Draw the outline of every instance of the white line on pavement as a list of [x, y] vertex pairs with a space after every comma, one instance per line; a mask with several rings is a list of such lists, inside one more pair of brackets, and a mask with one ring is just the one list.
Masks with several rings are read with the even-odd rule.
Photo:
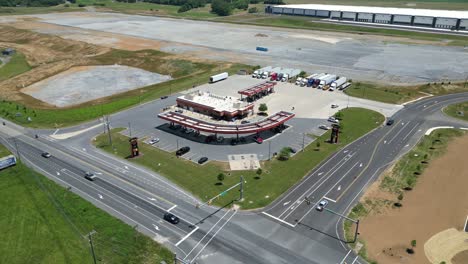
[[357, 255], [351, 264], [353, 264], [357, 261], [358, 257]]
[[167, 210], [167, 212], [169, 212], [176, 207], [177, 207], [177, 205], [173, 205], [172, 207]]
[[345, 256], [341, 261], [340, 264], [343, 264], [346, 259], [351, 252], [353, 250], [349, 250], [347, 254]]
[[295, 227], [295, 225], [293, 225], [283, 220], [276, 217], [265, 212], [261, 212], [264, 214], [276, 220], [288, 225], [292, 227]]
[[193, 230], [185, 236], [179, 241], [174, 245], [177, 246], [179, 245], [189, 237], [196, 231], [200, 228], [197, 225], [194, 230]]
[[334, 200], [325, 196], [322, 198], [330, 201], [336, 203], [336, 200]]

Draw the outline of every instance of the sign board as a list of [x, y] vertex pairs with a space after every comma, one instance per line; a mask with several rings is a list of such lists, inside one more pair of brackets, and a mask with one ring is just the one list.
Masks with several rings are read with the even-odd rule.
[[12, 155], [7, 156], [2, 158], [0, 158], [0, 169], [3, 169], [12, 166], [16, 164], [16, 157]]

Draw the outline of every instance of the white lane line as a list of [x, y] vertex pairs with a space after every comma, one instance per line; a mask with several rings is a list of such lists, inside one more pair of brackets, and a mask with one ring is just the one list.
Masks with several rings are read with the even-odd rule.
[[56, 129], [54, 133], [51, 135], [56, 135], [56, 133], [61, 129]]
[[99, 198], [102, 199], [103, 199], [103, 196], [100, 194], [98, 194]]
[[238, 211], [234, 211], [234, 212], [226, 221], [214, 234], [202, 248], [197, 254], [190, 262], [191, 263], [193, 263], [202, 252], [209, 244], [214, 238], [224, 227], [233, 217], [237, 212]]
[[59, 176], [61, 174], [58, 172], [56, 172], [57, 176]]
[[[320, 185], [315, 188], [311, 193], [311, 194], [314, 192], [325, 182], [342, 166], [350, 159], [345, 159], [351, 154], [349, 154], [346, 156], [338, 162], [326, 173], [319, 179], [310, 187], [299, 197], [297, 199], [293, 204], [298, 203], [296, 202], [301, 201], [305, 194], [305, 196], [309, 196], [308, 193], [321, 181]], [[282, 217], [284, 213], [291, 209], [289, 208], [288, 208], [282, 212], [278, 217]], [[352, 153], [351, 157], [354, 155]], [[285, 218], [290, 215], [287, 215]], [[292, 204], [290, 207], [293, 206]], [[339, 166], [338, 167], [338, 168], [335, 167]]]
[[173, 205], [172, 207], [167, 210], [167, 212], [169, 212], [176, 207], [177, 207], [177, 205]]
[[336, 203], [336, 200], [334, 200], [325, 196], [322, 198], [330, 201]]
[[185, 260], [198, 246], [209, 234], [224, 218], [230, 211], [228, 210], [209, 230], [205, 234], [197, 243], [187, 254], [183, 260]]
[[[153, 223], [153, 227], [158, 231], [160, 230], [158, 226], [154, 224]], [[177, 246], [177, 245], [176, 244], [176, 246]]]
[[389, 144], [403, 131], [407, 125], [411, 123], [411, 121], [408, 121], [408, 122], [404, 124], [400, 130], [396, 133], [390, 141], [388, 141], [388, 145]]
[[347, 254], [345, 256], [341, 261], [339, 264], [343, 264], [346, 259], [351, 252], [353, 250], [349, 250]]
[[340, 179], [330, 188], [328, 192], [324, 194], [324, 196], [328, 195], [336, 186], [337, 185], [354, 169], [359, 162], [356, 162]]
[[357, 261], [358, 257], [357, 255], [351, 264], [353, 264]]
[[200, 228], [197, 225], [196, 228], [189, 233], [185, 236], [179, 241], [174, 245], [177, 246], [178, 246], [189, 237], [196, 231]]
[[407, 134], [403, 139], [403, 140], [407, 140], [405, 139], [410, 136], [414, 129], [416, 129], [420, 124], [421, 123], [417, 123]]
[[287, 222], [272, 215], [265, 212], [262, 212], [262, 214], [264, 214], [276, 220], [288, 225], [288, 226], [295, 227], [295, 225], [293, 225]]
[[288, 204], [292, 201], [288, 201], [288, 202], [283, 203], [283, 206], [289, 205]]

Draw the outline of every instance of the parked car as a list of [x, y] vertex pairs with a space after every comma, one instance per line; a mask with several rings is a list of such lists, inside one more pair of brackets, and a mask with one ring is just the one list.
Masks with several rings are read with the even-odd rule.
[[198, 160], [198, 164], [202, 164], [206, 162], [207, 160], [208, 162], [208, 158], [206, 157], [202, 157]]
[[45, 158], [50, 158], [51, 156], [51, 154], [47, 152], [44, 152], [40, 155]]
[[190, 151], [190, 147], [186, 146], [184, 147], [183, 147], [176, 151], [176, 155], [179, 156], [181, 156], [189, 152]]
[[219, 143], [220, 143], [224, 141], [224, 137], [220, 136], [215, 140]]
[[190, 128], [187, 128], [185, 131], [186, 134], [190, 134], [190, 133], [194, 132], [194, 130]]
[[215, 140], [216, 139], [214, 135], [210, 135], [206, 137], [205, 142], [208, 143], [209, 143]]
[[152, 145], [157, 143], [161, 140], [158, 138], [152, 138], [149, 142], [149, 144], [150, 144]]
[[337, 104], [333, 104], [332, 103], [331, 108], [337, 108], [340, 106]]
[[393, 125], [394, 121], [393, 119], [389, 119], [386, 124], [389, 126]]
[[316, 208], [317, 211], [323, 211], [323, 210], [328, 203], [328, 200], [324, 200], [320, 201]]
[[87, 180], [94, 181], [97, 177], [97, 176], [90, 172], [85, 172], [85, 177]]
[[160, 98], [161, 100], [169, 98], [168, 97], [166, 94], [165, 96], [161, 96]]
[[180, 221], [178, 217], [170, 213], [165, 213], [163, 219], [173, 224], [178, 224]]
[[262, 138], [259, 136], [254, 136], [253, 139], [256, 143], [261, 144], [263, 143], [263, 138]]
[[339, 120], [334, 117], [330, 117], [329, 116], [328, 121], [334, 123], [339, 123]]
[[241, 124], [247, 124], [251, 122], [247, 120], [243, 120], [242, 119]]
[[183, 113], [183, 110], [179, 109], [175, 110], [176, 113]]
[[231, 139], [231, 140], [230, 144], [233, 145], [233, 146], [238, 144], [240, 142], [235, 138]]
[[328, 130], [331, 128], [325, 125], [320, 125], [319, 128], [324, 130]]
[[169, 127], [173, 130], [177, 130], [181, 128], [181, 125], [177, 124], [173, 126], [171, 126]]
[[297, 151], [295, 148], [289, 147], [290, 152], [292, 153], [296, 153]]

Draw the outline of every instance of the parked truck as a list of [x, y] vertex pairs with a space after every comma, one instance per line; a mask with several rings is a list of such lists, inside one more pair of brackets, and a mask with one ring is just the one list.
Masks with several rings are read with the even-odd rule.
[[326, 73], [317, 73], [319, 74], [314, 74], [308, 81], [308, 86], [311, 87], [316, 87], [320, 81], [322, 77], [326, 75]]
[[303, 78], [302, 77], [298, 77], [296, 80], [295, 85], [300, 85], [301, 83]]
[[261, 78], [262, 75], [264, 71], [271, 71], [272, 69], [272, 67], [271, 66], [268, 66], [264, 67], [254, 71], [252, 75], [253, 78]]
[[288, 81], [288, 80], [297, 76], [300, 74], [301, 70], [297, 69], [291, 69], [291, 70], [284, 74], [282, 80], [280, 81], [284, 82]]
[[284, 73], [279, 73], [277, 76], [276, 81], [281, 81], [284, 75]]
[[329, 85], [337, 79], [337, 76], [335, 75], [331, 75], [331, 74], [321, 80], [319, 84], [319, 89], [327, 90], [329, 87]]
[[330, 91], [332, 91], [339, 88], [344, 84], [347, 82], [347, 78], [345, 77], [341, 77], [331, 83], [330, 86]]
[[272, 72], [270, 76], [270, 80], [273, 81], [275, 81], [277, 78], [278, 74], [276, 72]]
[[221, 73], [216, 75], [211, 76], [210, 79], [210, 83], [212, 83], [223, 80], [227, 78], [228, 78], [228, 73], [226, 72]]

